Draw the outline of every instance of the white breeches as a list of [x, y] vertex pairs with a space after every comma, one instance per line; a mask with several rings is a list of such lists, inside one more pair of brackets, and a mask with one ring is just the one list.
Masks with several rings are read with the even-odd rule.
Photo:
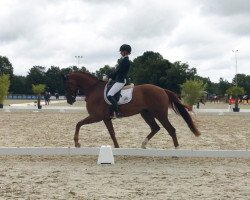
[[108, 96], [114, 96], [117, 92], [123, 88], [126, 83], [127, 82], [124, 83], [116, 82], [109, 91], [107, 95]]

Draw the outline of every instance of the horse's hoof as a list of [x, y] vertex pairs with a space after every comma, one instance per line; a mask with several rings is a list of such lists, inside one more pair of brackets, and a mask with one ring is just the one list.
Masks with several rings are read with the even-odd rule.
[[79, 143], [75, 144], [76, 149], [77, 148], [80, 148], [82, 146], [80, 145], [82, 144]]
[[149, 138], [145, 138], [145, 139], [142, 143], [141, 147], [142, 149], [146, 149], [146, 146], [149, 140], [147, 139]]

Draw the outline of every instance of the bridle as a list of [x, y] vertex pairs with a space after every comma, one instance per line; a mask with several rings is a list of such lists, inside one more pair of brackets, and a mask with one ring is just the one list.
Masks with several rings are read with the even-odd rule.
[[70, 101], [75, 102], [76, 101], [77, 91], [77, 90], [73, 92], [72, 91], [69, 87], [67, 83], [66, 82], [67, 86], [67, 90], [66, 95], [67, 100], [69, 98]]
[[68, 96], [75, 101], [77, 95], [75, 91], [75, 94], [73, 94], [75, 95], [71, 94]]
[[[75, 102], [76, 101], [76, 97], [78, 94], [79, 89], [80, 89], [82, 93], [83, 91], [82, 92], [81, 87], [77, 84], [75, 83], [77, 82], [71, 82], [71, 81], [68, 76], [64, 76], [63, 78], [65, 86], [66, 91], [65, 95], [67, 99], [68, 103], [70, 103], [70, 104]], [[94, 83], [89, 86], [88, 87], [84, 92], [84, 96], [85, 94], [86, 96], [88, 91], [92, 91], [98, 84], [98, 82], [96, 82]], [[70, 85], [74, 85], [74, 90], [71, 89]]]

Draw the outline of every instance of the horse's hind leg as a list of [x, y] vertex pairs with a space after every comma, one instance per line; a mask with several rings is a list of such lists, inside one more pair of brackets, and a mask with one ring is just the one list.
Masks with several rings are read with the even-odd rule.
[[177, 139], [176, 132], [175, 128], [172, 126], [167, 117], [167, 115], [162, 115], [164, 116], [156, 117], [167, 131], [168, 131], [169, 134], [172, 138], [175, 148], [178, 148], [179, 144]]
[[159, 125], [156, 122], [154, 118], [151, 114], [151, 113], [147, 111], [142, 111], [144, 112], [140, 113], [143, 118], [148, 125], [150, 126], [151, 130], [150, 134], [147, 136], [143, 142], [141, 147], [145, 149], [148, 142], [160, 129]]
[[119, 146], [116, 138], [115, 133], [112, 122], [109, 118], [109, 120], [103, 120], [106, 126], [113, 141], [115, 148], [119, 148]]

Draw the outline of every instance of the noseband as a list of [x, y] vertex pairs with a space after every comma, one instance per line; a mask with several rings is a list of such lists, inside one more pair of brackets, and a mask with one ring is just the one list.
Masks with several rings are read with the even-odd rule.
[[70, 99], [74, 101], [75, 103], [76, 99], [76, 95], [77, 96], [75, 91], [75, 94], [71, 94], [69, 95]]
[[77, 91], [73, 92], [75, 91], [68, 90], [68, 94], [66, 94], [67, 99], [68, 99], [73, 102], [75, 102], [76, 101]]

